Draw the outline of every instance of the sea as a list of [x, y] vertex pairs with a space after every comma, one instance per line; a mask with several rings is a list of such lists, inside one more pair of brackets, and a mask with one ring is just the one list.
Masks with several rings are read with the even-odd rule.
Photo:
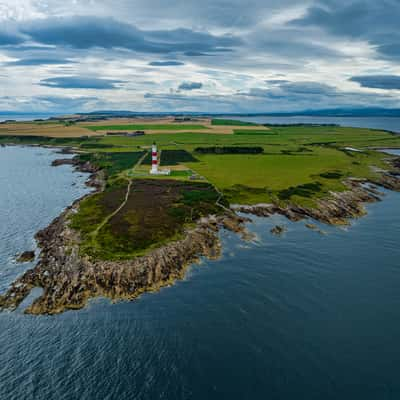
[[227, 116], [227, 118], [251, 122], [259, 124], [334, 124], [346, 127], [354, 127], [376, 129], [385, 130], [393, 132], [400, 133], [400, 117], [346, 117], [312, 116], [280, 116], [276, 117], [270, 116], [235, 116], [233, 117]]
[[[265, 218], [254, 217], [247, 227], [257, 235], [255, 242], [245, 243], [235, 234], [222, 230], [223, 255], [218, 261], [204, 260], [190, 267], [184, 279], [156, 293], [146, 294], [134, 301], [112, 304], [106, 299], [95, 299], [83, 310], [71, 311], [55, 316], [26, 316], [21, 306], [16, 312], [0, 312], [0, 400], [150, 400], [293, 399], [322, 400], [398, 400], [400, 396], [399, 366], [400, 362], [400, 193], [385, 192], [384, 201], [367, 206], [368, 215], [343, 228], [326, 226], [315, 222], [324, 234], [305, 228], [305, 221], [293, 223], [280, 216]], [[48, 225], [67, 205], [90, 190], [83, 184], [88, 176], [72, 170], [71, 166], [50, 167], [51, 161], [60, 156], [54, 150], [30, 147], [0, 147], [0, 293], [5, 291], [11, 282], [35, 263], [19, 265], [14, 261], [17, 253], [35, 248], [34, 233]], [[281, 237], [273, 236], [269, 230], [277, 224], [285, 224], [288, 231]]]
[[32, 121], [38, 119], [47, 119], [51, 117], [57, 116], [57, 114], [43, 113], [14, 113], [10, 114], [0, 113], [0, 122], [5, 121], [16, 121], [20, 122], [25, 121]]

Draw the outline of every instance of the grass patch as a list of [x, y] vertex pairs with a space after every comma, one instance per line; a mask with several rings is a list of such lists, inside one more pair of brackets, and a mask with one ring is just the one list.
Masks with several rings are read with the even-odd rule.
[[81, 201], [78, 212], [71, 217], [71, 227], [79, 231], [84, 239], [88, 239], [88, 235], [97, 228], [107, 215], [111, 214], [122, 202], [125, 196], [127, 186], [128, 182], [124, 180], [119, 180], [108, 186], [104, 192], [95, 194], [88, 197]]
[[231, 146], [227, 146], [219, 147], [213, 146], [211, 147], [197, 147], [194, 151], [201, 154], [258, 154], [263, 153], [264, 150], [263, 147], [258, 146], [256, 147]]
[[112, 148], [115, 146], [111, 145], [102, 143], [90, 142], [86, 142], [88, 143], [82, 143], [80, 144], [80, 148], [85, 149], [105, 149]]
[[143, 156], [144, 152], [115, 152], [109, 153], [103, 152], [105, 153], [92, 153], [80, 154], [78, 157], [81, 162], [89, 162], [98, 168], [105, 170], [108, 177], [111, 177], [123, 171], [134, 167], [134, 165], [141, 159], [139, 158]]
[[288, 201], [294, 196], [298, 196], [302, 197], [311, 198], [315, 195], [321, 192], [323, 185], [318, 182], [309, 183], [287, 188], [289, 189], [282, 190], [277, 193], [278, 198], [281, 200]]
[[217, 126], [255, 126], [258, 125], [253, 123], [244, 121], [225, 119], [212, 119], [211, 124]]
[[174, 171], [175, 170], [171, 171], [170, 177], [176, 177], [176, 178], [180, 177], [184, 178], [185, 177], [190, 177], [192, 175], [192, 171], [188, 170], [178, 170]]
[[319, 175], [323, 178], [328, 179], [339, 179], [343, 177], [343, 175], [342, 173], [337, 171], [332, 171], [334, 172], [328, 172], [322, 173]]
[[277, 135], [277, 133], [270, 130], [249, 130], [238, 129], [240, 130], [235, 129], [234, 132], [235, 135], [254, 135], [258, 136], [263, 135], [267, 135], [271, 136], [273, 135]]
[[[162, 150], [160, 156], [160, 166], [174, 166], [178, 165], [182, 163], [191, 162], [197, 162], [197, 160], [192, 154], [185, 150]], [[151, 165], [151, 154], [150, 152], [145, 158], [142, 163], [142, 165]]]
[[175, 131], [187, 130], [185, 131], [195, 130], [208, 129], [202, 125], [192, 125], [186, 124], [182, 125], [172, 124], [129, 124], [127, 125], [84, 125], [83, 127], [95, 132], [100, 131], [134, 131], [139, 130], [143, 131], [150, 130], [169, 130]]

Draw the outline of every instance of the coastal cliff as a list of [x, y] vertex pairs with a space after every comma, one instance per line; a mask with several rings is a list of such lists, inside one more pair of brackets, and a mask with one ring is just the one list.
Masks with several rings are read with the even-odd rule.
[[170, 243], [147, 254], [129, 261], [98, 261], [79, 255], [79, 234], [69, 227], [68, 216], [75, 211], [80, 202], [76, 202], [57, 218], [45, 229], [37, 233], [36, 238], [41, 249], [41, 259], [36, 267], [28, 271], [14, 283], [6, 294], [0, 297], [0, 308], [15, 309], [30, 292], [33, 287], [43, 288], [43, 294], [24, 311], [31, 314], [55, 314], [70, 309], [78, 309], [84, 307], [90, 298], [101, 296], [114, 300], [125, 299], [133, 299], [144, 292], [156, 290], [183, 277], [186, 266], [199, 260], [202, 256], [212, 259], [219, 258], [221, 248], [217, 233], [221, 227], [246, 235], [244, 224], [245, 219], [232, 215], [202, 218], [194, 228], [186, 231], [184, 239]]

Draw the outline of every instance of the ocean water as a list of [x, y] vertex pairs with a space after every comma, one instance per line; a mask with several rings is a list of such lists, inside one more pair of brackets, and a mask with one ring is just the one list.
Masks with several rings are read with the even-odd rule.
[[31, 121], [37, 119], [47, 119], [51, 117], [57, 116], [57, 114], [47, 113], [39, 114], [41, 113], [23, 113], [5, 114], [1, 113], [0, 116], [0, 122], [9, 120], [20, 121]]
[[346, 127], [357, 127], [375, 129], [380, 129], [400, 133], [400, 117], [341, 117], [295, 116], [287, 117], [289, 116], [279, 117], [261, 116], [247, 117], [243, 117], [227, 117], [230, 119], [234, 119], [261, 124], [269, 123], [270, 124], [296, 124], [300, 123], [309, 124], [335, 124]]
[[23, 251], [36, 249], [34, 236], [37, 231], [47, 226], [67, 206], [73, 201], [90, 191], [84, 184], [88, 174], [74, 173], [71, 166], [50, 167], [52, 160], [59, 158], [68, 158], [73, 156], [67, 155], [60, 155], [54, 150], [36, 147], [25, 147], [9, 146], [0, 148], [0, 292], [6, 289], [11, 282], [23, 271], [35, 264], [31, 263], [21, 265], [15, 263], [15, 256]]
[[[327, 233], [323, 235], [305, 228], [304, 222], [291, 223], [279, 216], [266, 219], [254, 218], [249, 228], [259, 236], [255, 243], [245, 243], [232, 233], [222, 231], [223, 255], [219, 261], [205, 261], [190, 268], [185, 279], [157, 293], [144, 295], [136, 301], [112, 304], [102, 299], [94, 299], [86, 309], [55, 316], [26, 316], [21, 311], [0, 313], [0, 400], [36, 399], [80, 400], [183, 399], [308, 399], [355, 399], [372, 400], [399, 399], [400, 327], [400, 193], [387, 193], [383, 202], [368, 206], [369, 216], [354, 221], [348, 228], [320, 227]], [[2, 288], [25, 268], [10, 262], [14, 254], [32, 247], [32, 235], [39, 228], [44, 226], [75, 198], [84, 193], [83, 178], [68, 167], [50, 168], [48, 163], [56, 156], [46, 149], [16, 148], [0, 148], [0, 284]], [[286, 225], [289, 231], [282, 237], [272, 236], [269, 231], [277, 223]]]

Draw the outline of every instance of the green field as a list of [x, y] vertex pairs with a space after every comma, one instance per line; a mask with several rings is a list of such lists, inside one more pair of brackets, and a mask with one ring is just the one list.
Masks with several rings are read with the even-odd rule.
[[142, 130], [140, 131], [153, 130], [171, 130], [171, 131], [175, 130], [179, 131], [186, 130], [188, 131], [193, 130], [199, 130], [208, 129], [202, 125], [194, 125], [184, 124], [180, 125], [174, 124], [129, 124], [127, 125], [95, 125], [97, 126], [89, 125], [83, 125], [83, 127], [96, 132], [99, 131], [131, 131]]
[[145, 153], [143, 152], [115, 152], [113, 153], [92, 153], [80, 154], [79, 158], [81, 162], [85, 162], [89, 161], [93, 165], [105, 171], [108, 177], [114, 176], [120, 173], [125, 170], [133, 168], [139, 160]]
[[278, 133], [273, 132], [270, 130], [264, 130], [260, 129], [260, 130], [239, 129], [235, 129], [234, 132], [235, 135], [275, 135]]
[[[292, 153], [293, 155], [278, 154], [246, 155], [197, 155], [198, 163], [189, 163], [188, 166], [217, 186], [224, 194], [230, 202], [250, 204], [280, 200], [292, 201], [306, 205], [310, 205], [310, 196], [299, 196], [283, 199], [279, 197], [279, 193], [289, 188], [311, 183], [321, 183], [320, 190], [313, 197], [320, 197], [327, 194], [330, 190], [339, 191], [345, 189], [341, 182], [345, 177], [373, 178], [377, 176], [370, 167], [374, 166], [384, 168], [383, 155], [377, 152], [355, 153], [351, 156], [342, 151], [332, 148], [327, 148], [320, 146], [312, 146], [311, 152]], [[336, 179], [326, 178], [323, 174], [331, 173], [325, 176], [335, 176], [333, 172], [338, 173]]]
[[257, 124], [255, 124], [250, 122], [246, 122], [237, 120], [223, 119], [213, 119], [211, 123], [216, 126], [253, 126]]

